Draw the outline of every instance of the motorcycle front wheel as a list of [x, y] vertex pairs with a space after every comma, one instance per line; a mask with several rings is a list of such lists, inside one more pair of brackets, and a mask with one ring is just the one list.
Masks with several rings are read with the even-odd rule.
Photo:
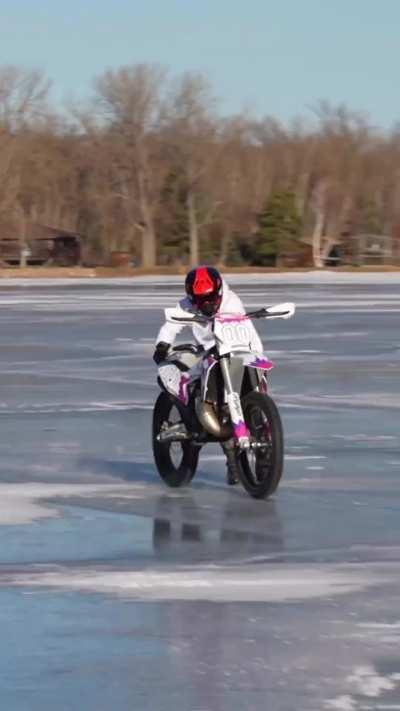
[[252, 445], [251, 449], [241, 451], [238, 455], [238, 471], [242, 483], [247, 492], [254, 498], [266, 498], [275, 492], [281, 479], [283, 468], [283, 431], [279, 412], [273, 400], [268, 395], [255, 392], [251, 392], [242, 401], [242, 406], [245, 422], [249, 431]]
[[179, 487], [189, 484], [196, 472], [200, 448], [189, 441], [171, 442], [159, 442], [157, 437], [163, 429], [182, 422], [181, 416], [176, 405], [167, 393], [161, 392], [155, 404], [153, 416], [153, 426], [152, 441], [154, 458], [159, 475], [169, 487]]

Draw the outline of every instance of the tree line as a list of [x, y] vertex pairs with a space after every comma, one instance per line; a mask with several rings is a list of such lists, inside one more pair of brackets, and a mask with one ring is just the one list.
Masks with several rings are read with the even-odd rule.
[[81, 234], [87, 260], [106, 263], [113, 251], [129, 252], [137, 263], [149, 269], [155, 265], [184, 264], [193, 265], [205, 260], [223, 265], [277, 264], [284, 255], [298, 252], [308, 243], [315, 267], [322, 266], [333, 245], [341, 242], [346, 250], [351, 243], [352, 236], [359, 233], [398, 234], [400, 222], [400, 125], [385, 133], [371, 125], [367, 118], [343, 106], [334, 107], [322, 101], [313, 109], [308, 120], [297, 119], [287, 126], [270, 116], [257, 119], [247, 115], [221, 116], [210, 84], [204, 75], [191, 72], [172, 78], [161, 66], [138, 64], [105, 71], [93, 80], [93, 94], [82, 104], [58, 111], [50, 102], [50, 83], [42, 73], [13, 66], [0, 67], [0, 236], [13, 234], [24, 244], [32, 223], [41, 223]]

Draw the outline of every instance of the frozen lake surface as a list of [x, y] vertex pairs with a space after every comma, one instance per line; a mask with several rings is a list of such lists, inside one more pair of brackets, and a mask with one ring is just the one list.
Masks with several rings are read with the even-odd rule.
[[150, 423], [157, 388], [151, 354], [164, 307], [175, 303], [180, 293], [179, 278], [165, 278], [61, 283], [0, 281], [0, 420], [2, 428], [0, 478], [0, 649], [1, 707], [10, 711], [96, 710], [181, 711], [299, 711], [400, 709], [400, 427], [400, 275], [315, 275], [235, 276], [230, 280], [250, 308], [293, 299], [299, 308], [294, 320], [259, 323], [266, 351], [277, 366], [270, 378], [271, 393], [280, 407], [286, 435], [285, 474], [277, 494], [268, 502], [252, 501], [241, 488], [226, 487], [224, 462], [217, 447], [205, 447], [191, 488], [168, 491], [157, 477], [151, 458]]

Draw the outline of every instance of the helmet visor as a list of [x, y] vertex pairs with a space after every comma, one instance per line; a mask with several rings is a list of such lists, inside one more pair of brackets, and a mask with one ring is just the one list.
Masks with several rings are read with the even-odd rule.
[[216, 294], [215, 295], [195, 296], [194, 301], [196, 306], [202, 314], [209, 317], [214, 316], [217, 312], [220, 306], [222, 298], [220, 295]]

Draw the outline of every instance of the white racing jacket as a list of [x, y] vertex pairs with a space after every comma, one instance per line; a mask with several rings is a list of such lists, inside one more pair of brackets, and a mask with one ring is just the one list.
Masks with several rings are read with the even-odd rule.
[[[245, 311], [242, 301], [235, 292], [230, 289], [223, 279], [223, 291], [221, 305], [218, 314], [238, 314], [243, 315]], [[196, 342], [207, 350], [211, 348], [215, 345], [215, 341], [211, 326], [211, 323], [204, 326], [196, 323], [191, 326], [194, 338]], [[161, 328], [156, 339], [156, 343], [163, 342], [173, 345], [177, 336], [188, 324], [166, 322]], [[258, 353], [263, 353], [263, 345], [252, 322], [249, 319], [248, 328], [250, 329], [251, 337], [250, 345], [251, 351]], [[186, 297], [179, 302], [178, 307], [192, 314], [197, 312], [189, 298]]]

